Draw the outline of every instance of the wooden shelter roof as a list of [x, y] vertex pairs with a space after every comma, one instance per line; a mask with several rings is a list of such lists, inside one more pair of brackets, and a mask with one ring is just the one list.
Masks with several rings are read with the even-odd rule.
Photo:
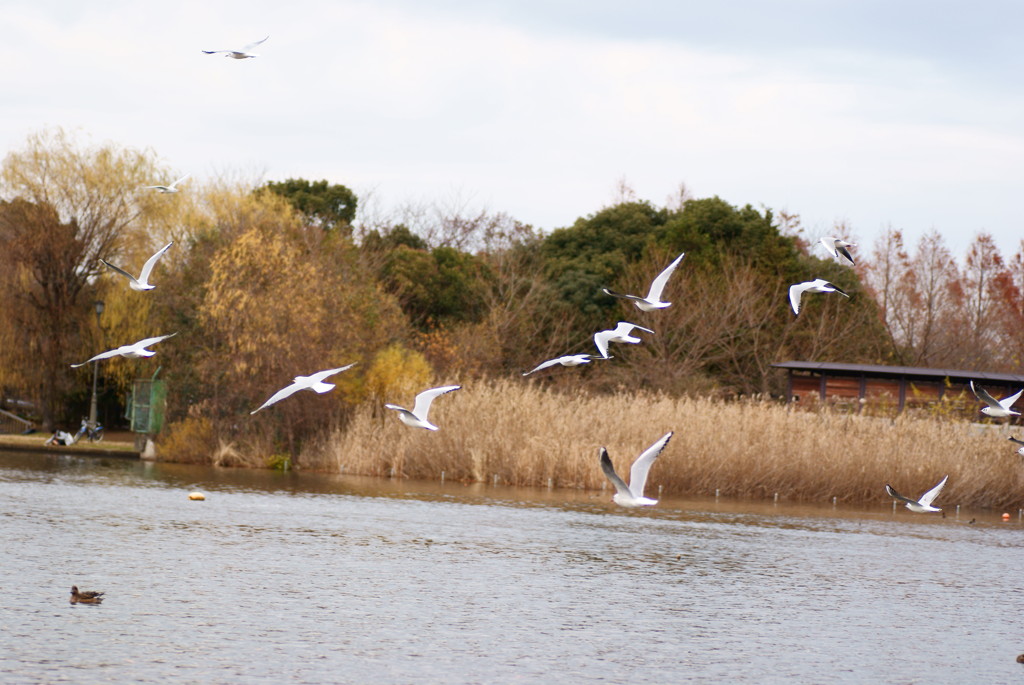
[[869, 376], [885, 378], [902, 378], [940, 381], [947, 378], [954, 382], [985, 381], [1003, 384], [1024, 384], [1024, 375], [952, 369], [942, 369], [919, 367], [854, 364], [831, 362], [810, 362], [788, 361], [774, 364], [771, 366], [792, 371], [805, 371], [837, 376]]

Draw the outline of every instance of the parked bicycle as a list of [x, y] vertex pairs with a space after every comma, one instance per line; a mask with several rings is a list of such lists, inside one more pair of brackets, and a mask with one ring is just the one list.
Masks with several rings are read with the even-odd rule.
[[93, 428], [89, 428], [89, 422], [87, 419], [83, 419], [79, 430], [75, 437], [75, 443], [83, 437], [84, 437], [91, 442], [97, 442], [103, 440], [104, 434], [104, 429], [102, 425], [97, 422]]

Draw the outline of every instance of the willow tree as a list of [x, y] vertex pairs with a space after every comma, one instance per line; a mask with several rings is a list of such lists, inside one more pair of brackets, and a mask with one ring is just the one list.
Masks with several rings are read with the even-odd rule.
[[37, 402], [45, 426], [69, 418], [67, 403], [77, 380], [80, 387], [86, 388], [89, 368], [73, 374], [68, 364], [90, 357], [101, 341], [96, 328], [93, 301], [97, 298], [96, 279], [102, 268], [98, 258], [117, 259], [135, 231], [144, 231], [148, 220], [162, 210], [159, 202], [138, 190], [158, 174], [153, 154], [107, 144], [85, 147], [59, 128], [31, 135], [23, 149], [8, 153], [0, 169], [0, 285], [6, 295], [0, 299], [0, 329], [4, 330], [0, 354], [0, 384]]

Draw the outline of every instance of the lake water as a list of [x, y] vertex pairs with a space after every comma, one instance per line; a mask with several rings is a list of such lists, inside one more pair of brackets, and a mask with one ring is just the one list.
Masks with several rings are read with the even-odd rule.
[[[1024, 649], [1024, 530], [1015, 511], [1007, 524], [993, 511], [928, 516], [884, 507], [872, 511], [722, 500], [665, 500], [641, 513], [614, 508], [609, 493], [534, 490], [206, 468], [122, 460], [0, 453], [0, 571], [6, 599], [0, 607], [0, 682], [485, 683], [533, 682], [770, 683], [1013, 683], [1024, 681], [1024, 666], [1014, 660]], [[70, 585], [107, 592], [103, 605], [69, 605]], [[193, 489], [207, 493], [206, 502], [187, 499]]]

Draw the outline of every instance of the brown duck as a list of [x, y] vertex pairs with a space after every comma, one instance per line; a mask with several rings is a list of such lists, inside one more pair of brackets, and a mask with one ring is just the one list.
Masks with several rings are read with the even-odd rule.
[[72, 586], [70, 602], [73, 604], [80, 603], [85, 603], [98, 604], [103, 601], [102, 596], [105, 592], [87, 591], [80, 591], [76, 586]]

